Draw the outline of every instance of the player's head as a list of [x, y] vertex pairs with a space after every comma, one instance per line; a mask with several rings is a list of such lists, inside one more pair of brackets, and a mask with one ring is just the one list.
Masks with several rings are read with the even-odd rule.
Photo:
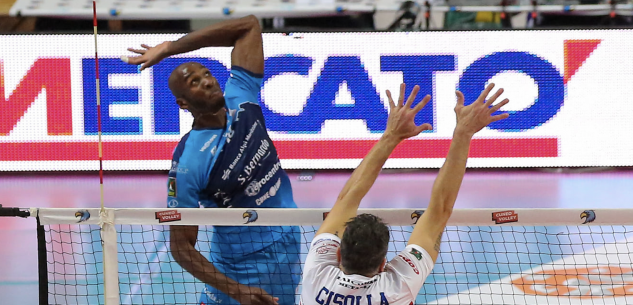
[[206, 67], [199, 63], [193, 62], [188, 62], [180, 65], [172, 71], [168, 82], [170, 90], [175, 97], [180, 108], [190, 111], [194, 116], [198, 114], [215, 113], [225, 106], [225, 102], [223, 93], [217, 80]]
[[339, 254], [340, 263], [346, 274], [358, 274], [371, 277], [383, 270], [386, 261], [386, 257], [390, 235], [389, 230], [385, 223], [375, 215], [367, 214], [360, 214], [347, 222], [344, 234], [341, 241], [341, 245]]

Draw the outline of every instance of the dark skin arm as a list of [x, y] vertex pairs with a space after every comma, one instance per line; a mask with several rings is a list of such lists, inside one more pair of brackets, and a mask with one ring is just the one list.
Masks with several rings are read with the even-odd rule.
[[218, 271], [213, 264], [208, 261], [195, 247], [197, 240], [198, 230], [198, 226], [170, 226], [170, 249], [174, 258], [179, 265], [199, 280], [214, 287], [243, 304], [276, 304], [277, 298], [273, 298], [260, 288], [244, 286]]
[[246, 17], [224, 21], [190, 33], [175, 41], [166, 41], [154, 47], [150, 47], [146, 45], [141, 45], [146, 49], [127, 49], [141, 55], [136, 57], [123, 57], [122, 59], [130, 64], [141, 65], [141, 70], [148, 68], [158, 63], [165, 58], [174, 55], [185, 53], [207, 47], [234, 47], [231, 60], [233, 66], [239, 66], [251, 72], [258, 74], [263, 74], [264, 70], [264, 63], [263, 46], [261, 28], [256, 17], [251, 15]]

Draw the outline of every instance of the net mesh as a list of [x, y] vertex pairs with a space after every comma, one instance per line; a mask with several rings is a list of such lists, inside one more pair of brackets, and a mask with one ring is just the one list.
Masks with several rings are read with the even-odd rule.
[[96, 225], [63, 225], [49, 225], [45, 227], [46, 231], [48, 283], [49, 299], [50, 304], [103, 304], [103, 253], [100, 235], [100, 227]]
[[[630, 303], [633, 293], [632, 237], [633, 226], [553, 226], [449, 226], [444, 233], [441, 251], [434, 269], [416, 298], [416, 304], [598, 304]], [[121, 304], [199, 304], [201, 294], [206, 293], [205, 286], [177, 264], [169, 250], [169, 225], [117, 225], [118, 251], [118, 272]], [[98, 225], [46, 225], [48, 259], [49, 299], [51, 304], [103, 304], [102, 248]], [[414, 226], [391, 226], [391, 238], [387, 259], [391, 259], [405, 247]], [[207, 259], [211, 254], [211, 239], [214, 233], [211, 226], [200, 226], [196, 247]], [[300, 258], [303, 264], [317, 226], [301, 226]]]

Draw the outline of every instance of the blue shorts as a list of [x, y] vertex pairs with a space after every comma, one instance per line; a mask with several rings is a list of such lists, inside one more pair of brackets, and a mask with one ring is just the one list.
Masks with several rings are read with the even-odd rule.
[[[247, 256], [238, 263], [231, 263], [213, 262], [214, 266], [225, 275], [242, 284], [261, 288], [274, 297], [279, 297], [279, 305], [295, 305], [297, 288], [301, 278], [300, 243], [301, 234], [299, 228], [295, 227], [296, 229], [283, 235], [282, 239], [261, 250]], [[213, 287], [206, 285], [200, 299], [200, 304], [222, 304], [239, 305], [240, 303]]]

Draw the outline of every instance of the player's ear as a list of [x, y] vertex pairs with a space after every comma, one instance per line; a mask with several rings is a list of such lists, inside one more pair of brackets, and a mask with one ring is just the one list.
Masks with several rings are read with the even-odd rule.
[[179, 105], [180, 109], [187, 110], [188, 110], [189, 106], [187, 101], [185, 99], [181, 98], [177, 98], [176, 101], [177, 104]]
[[341, 250], [340, 246], [337, 250], [337, 261], [339, 264], [340, 266], [342, 259]]
[[387, 258], [383, 258], [383, 261], [379, 269], [379, 272], [383, 272], [385, 268], [387, 260], [385, 259]]

